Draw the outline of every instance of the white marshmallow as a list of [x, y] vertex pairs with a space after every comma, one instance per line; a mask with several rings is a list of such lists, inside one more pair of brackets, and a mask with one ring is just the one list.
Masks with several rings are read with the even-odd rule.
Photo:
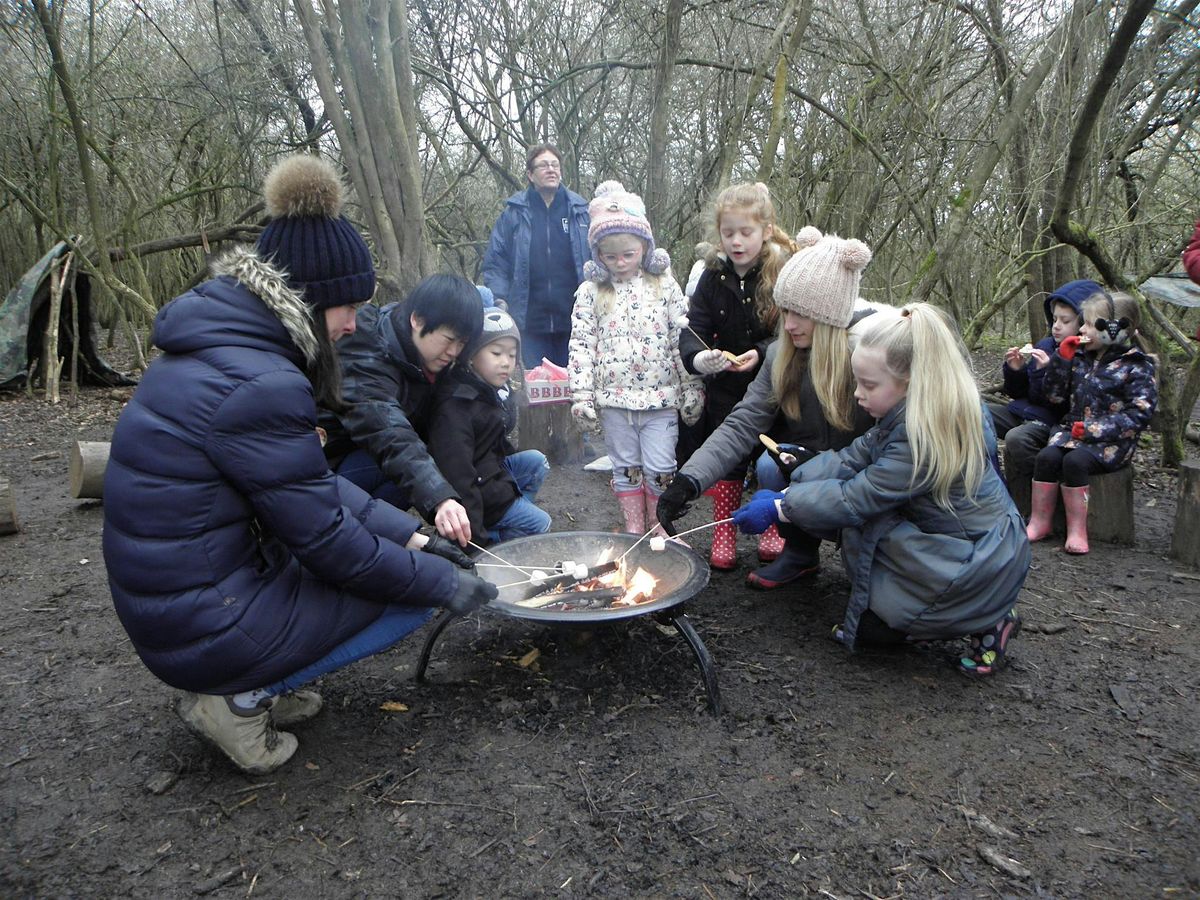
[[588, 567], [584, 564], [579, 564], [574, 566], [573, 573], [573, 577], [577, 580], [582, 580], [587, 577]]
[[662, 536], [656, 536], [651, 538], [649, 542], [650, 548], [654, 552], [661, 552], [665, 551], [666, 545], [666, 539]]
[[564, 560], [559, 563], [559, 570], [565, 574], [570, 574], [576, 569], [576, 563], [572, 560]]
[[531, 574], [531, 583], [535, 585], [543, 584], [547, 579], [549, 577], [546, 572], [539, 570], [533, 570]]

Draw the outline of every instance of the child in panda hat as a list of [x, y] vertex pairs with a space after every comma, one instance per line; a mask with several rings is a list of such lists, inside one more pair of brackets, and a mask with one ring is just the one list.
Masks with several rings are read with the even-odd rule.
[[520, 361], [520, 334], [513, 318], [501, 309], [485, 309], [482, 332], [464, 349], [465, 366], [457, 366], [439, 387], [427, 446], [439, 469], [462, 498], [470, 519], [471, 532], [481, 544], [549, 531], [551, 517], [533, 503], [549, 469], [545, 456], [538, 450], [517, 451], [506, 437], [516, 424], [516, 408], [509, 379]]

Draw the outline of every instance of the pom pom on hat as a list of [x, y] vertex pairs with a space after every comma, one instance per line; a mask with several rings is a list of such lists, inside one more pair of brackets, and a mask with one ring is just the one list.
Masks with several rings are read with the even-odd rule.
[[844, 239], [832, 234], [824, 235], [815, 227], [807, 226], [797, 234], [795, 239], [800, 248], [784, 265], [777, 278], [774, 290], [776, 306], [839, 328], [848, 328], [852, 319], [854, 304], [859, 292], [860, 274], [873, 257], [865, 242], [854, 239]]
[[645, 213], [645, 206], [641, 197], [626, 190], [620, 181], [606, 180], [597, 186], [589, 206], [590, 225], [588, 233], [588, 241], [594, 263], [591, 269], [585, 264], [585, 277], [597, 282], [607, 281], [612, 277], [600, 260], [598, 245], [604, 238], [619, 234], [631, 234], [645, 241], [647, 246], [642, 268], [652, 274], [660, 274], [669, 268], [670, 260], [665, 251], [656, 250], [653, 234]]
[[325, 160], [309, 155], [299, 155], [284, 159], [273, 167], [264, 183], [264, 195], [268, 213], [272, 218], [255, 244], [260, 255], [284, 271], [286, 281], [315, 311], [370, 300], [375, 290], [375, 271], [367, 244], [354, 226], [341, 215], [346, 191], [333, 166]]
[[325, 160], [311, 155], [298, 155], [284, 159], [269, 172], [264, 182], [263, 191], [267, 213], [271, 218], [288, 217], [335, 217], [340, 215], [344, 204], [344, 187], [333, 166]]

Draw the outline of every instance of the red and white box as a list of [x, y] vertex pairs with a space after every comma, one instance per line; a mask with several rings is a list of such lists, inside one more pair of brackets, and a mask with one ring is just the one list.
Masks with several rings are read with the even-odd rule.
[[570, 403], [569, 375], [565, 369], [543, 358], [542, 363], [533, 369], [526, 371], [524, 375], [524, 388], [530, 406], [551, 403]]

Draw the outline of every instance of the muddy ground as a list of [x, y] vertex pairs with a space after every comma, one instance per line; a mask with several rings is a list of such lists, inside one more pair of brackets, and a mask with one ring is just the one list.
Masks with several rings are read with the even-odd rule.
[[[24, 531], [0, 540], [3, 607], [0, 635], [0, 895], [11, 897], [521, 897], [535, 895], [618, 897], [1117, 897], [1196, 896], [1200, 891], [1200, 732], [1198, 715], [1200, 580], [1168, 559], [1176, 481], [1143, 456], [1136, 494], [1137, 546], [1067, 558], [1054, 543], [1040, 543], [1020, 606], [1027, 624], [1006, 671], [989, 682], [968, 682], [947, 664], [955, 648], [851, 656], [828, 638], [849, 587], [832, 552], [813, 584], [764, 596], [742, 586], [753, 546], [743, 537], [739, 571], [715, 575], [688, 611], [716, 662], [726, 712], [709, 715], [697, 669], [684, 641], [644, 620], [591, 632], [557, 631], [484, 612], [449, 629], [436, 648], [426, 684], [412, 678], [426, 629], [398, 648], [323, 679], [327, 711], [297, 731], [301, 747], [291, 764], [267, 778], [247, 778], [190, 734], [172, 712], [173, 693], [143, 669], [112, 611], [101, 555], [102, 506], [68, 499], [67, 458], [72, 440], [108, 438], [122, 395], [88, 389], [79, 402], [52, 407], [20, 395], [0, 395], [0, 476], [12, 479]], [[615, 529], [618, 518], [603, 475], [556, 468], [542, 496], [558, 530]]]

